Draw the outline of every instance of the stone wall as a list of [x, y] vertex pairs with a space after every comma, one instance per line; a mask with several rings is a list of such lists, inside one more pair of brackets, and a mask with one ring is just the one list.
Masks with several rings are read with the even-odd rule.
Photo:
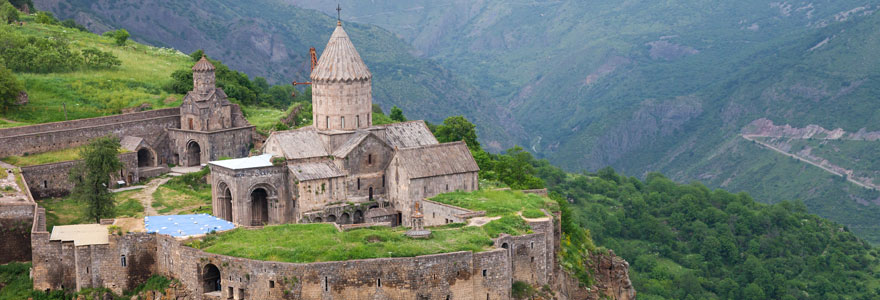
[[[245, 126], [236, 128], [220, 130], [208, 132], [195, 131], [170, 128], [168, 130], [170, 141], [171, 152], [176, 154], [177, 156], [171, 159], [171, 163], [187, 166], [206, 164], [210, 161], [217, 160], [223, 157], [239, 158], [248, 156], [250, 147], [252, 143], [252, 137], [255, 126]], [[200, 151], [198, 156], [200, 161], [189, 161], [188, 148], [192, 143], [197, 143]]]
[[[371, 127], [372, 102], [371, 79], [364, 80], [330, 81], [319, 80], [312, 83], [313, 111], [314, 126], [320, 130], [353, 129]], [[345, 120], [343, 125], [343, 117]]]
[[[288, 188], [288, 169], [286, 165], [232, 170], [211, 164], [211, 171], [213, 211], [215, 216], [229, 220], [237, 224], [247, 226], [253, 226], [254, 212], [263, 208], [252, 204], [252, 196], [255, 190], [262, 189], [267, 193], [268, 222], [259, 222], [270, 224], [281, 224], [294, 222], [295, 213], [291, 195]], [[228, 187], [231, 199], [226, 198], [225, 194]]]
[[[76, 160], [24, 167], [21, 168], [23, 178], [27, 181], [31, 192], [36, 199], [52, 197], [58, 197], [66, 195], [72, 190], [73, 185], [68, 179], [69, 170], [81, 161]], [[113, 181], [119, 180], [123, 180], [130, 183], [137, 183], [140, 179], [137, 164], [137, 152], [122, 153], [118, 155], [119, 160], [123, 163], [124, 169], [117, 175], [113, 176]]]
[[347, 199], [345, 191], [345, 177], [337, 177], [333, 178], [328, 178], [304, 181], [294, 185], [296, 187], [295, 204], [294, 202], [296, 219], [299, 220], [303, 218], [303, 213], [322, 210], [328, 205], [335, 202], [341, 202]]
[[185, 286], [193, 288], [194, 299], [203, 299], [206, 285], [202, 279], [208, 264], [217, 267], [221, 274], [221, 299], [435, 299], [509, 299], [511, 286], [509, 261], [507, 251], [499, 249], [478, 253], [460, 252], [404, 258], [392, 258], [301, 264], [251, 260], [207, 253], [183, 245], [171, 238], [160, 235], [158, 244], [159, 248], [158, 267], [160, 274], [179, 279]]
[[404, 226], [410, 226], [409, 217], [413, 208], [415, 201], [432, 197], [442, 193], [457, 191], [472, 191], [478, 189], [478, 172], [471, 172], [469, 173], [463, 173], [430, 177], [413, 179], [407, 184], [405, 183], [408, 194], [402, 195], [401, 204], [395, 207], [403, 212], [404, 220]]
[[179, 128], [179, 108], [169, 108], [157, 110], [103, 117], [51, 123], [37, 125], [0, 129], [0, 144], [4, 145], [0, 151], [0, 158], [12, 155], [23, 155], [27, 153], [37, 153], [69, 148], [86, 144], [96, 138], [112, 134], [119, 137], [126, 136], [136, 136], [144, 138], [150, 145], [158, 145], [157, 141], [166, 128]]
[[31, 261], [31, 239], [30, 235], [35, 212], [35, 203], [28, 201], [18, 203], [0, 203], [0, 264], [5, 264], [12, 261]]
[[476, 212], [473, 211], [450, 205], [445, 204], [428, 200], [421, 200], [421, 210], [424, 216], [424, 226], [437, 226], [452, 223], [468, 222], [465, 216], [469, 216]]
[[385, 180], [385, 170], [393, 157], [393, 150], [384, 142], [377, 137], [369, 134], [364, 140], [341, 160], [334, 160], [342, 170], [348, 170], [348, 184], [347, 195], [350, 197], [369, 197], [369, 192], [372, 187], [374, 197], [385, 194], [385, 187], [387, 183]]

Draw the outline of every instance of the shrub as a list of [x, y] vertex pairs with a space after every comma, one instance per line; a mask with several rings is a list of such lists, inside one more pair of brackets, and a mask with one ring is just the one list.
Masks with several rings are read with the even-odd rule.
[[86, 27], [82, 25], [77, 23], [73, 20], [72, 19], [68, 19], [61, 22], [61, 25], [68, 28], [76, 29], [83, 32], [87, 32], [88, 31]]
[[58, 25], [60, 23], [59, 22], [54, 16], [51, 12], [43, 11], [39, 11], [36, 13], [35, 20], [36, 22], [42, 24], [54, 25]]
[[82, 54], [84, 67], [92, 69], [108, 69], [117, 66], [121, 65], [121, 61], [115, 56], [109, 52], [104, 52], [94, 48], [87, 48], [82, 50]]
[[[15, 75], [2, 64], [0, 64], [0, 108], [5, 108], [14, 104], [19, 94], [24, 88], [22, 84], [15, 76]], [[0, 175], [5, 176], [6, 174], [4, 173]]]
[[0, 8], [0, 18], [8, 24], [10, 24], [14, 22], [19, 21], [19, 12], [11, 3], [5, 2]]

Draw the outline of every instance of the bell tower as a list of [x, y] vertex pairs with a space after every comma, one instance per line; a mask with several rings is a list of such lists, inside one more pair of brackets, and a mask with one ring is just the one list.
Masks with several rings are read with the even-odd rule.
[[201, 95], [206, 95], [215, 89], [215, 67], [207, 60], [205, 56], [202, 57], [193, 67], [194, 92]]

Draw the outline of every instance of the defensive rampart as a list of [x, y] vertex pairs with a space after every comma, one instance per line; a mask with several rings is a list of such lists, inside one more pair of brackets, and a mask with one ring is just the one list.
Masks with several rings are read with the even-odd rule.
[[135, 136], [144, 137], [149, 144], [156, 145], [158, 139], [164, 137], [163, 133], [165, 128], [180, 128], [179, 108], [168, 108], [149, 111], [69, 121], [0, 129], [0, 158], [12, 155], [25, 155], [25, 153], [38, 153], [74, 147], [83, 145], [96, 138], [111, 134], [118, 136]]

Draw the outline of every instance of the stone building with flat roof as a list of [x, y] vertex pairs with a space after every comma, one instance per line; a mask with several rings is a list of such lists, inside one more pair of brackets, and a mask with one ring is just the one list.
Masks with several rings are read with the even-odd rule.
[[311, 75], [313, 87], [313, 126], [272, 133], [263, 145], [261, 157], [211, 162], [214, 215], [244, 226], [260, 226], [268, 224], [328, 222], [355, 224], [377, 220], [390, 221], [395, 225], [409, 226], [413, 207], [417, 201], [450, 191], [470, 191], [478, 189], [478, 166], [464, 142], [439, 143], [423, 121], [414, 121], [383, 125], [372, 125], [371, 74], [339, 22]]

